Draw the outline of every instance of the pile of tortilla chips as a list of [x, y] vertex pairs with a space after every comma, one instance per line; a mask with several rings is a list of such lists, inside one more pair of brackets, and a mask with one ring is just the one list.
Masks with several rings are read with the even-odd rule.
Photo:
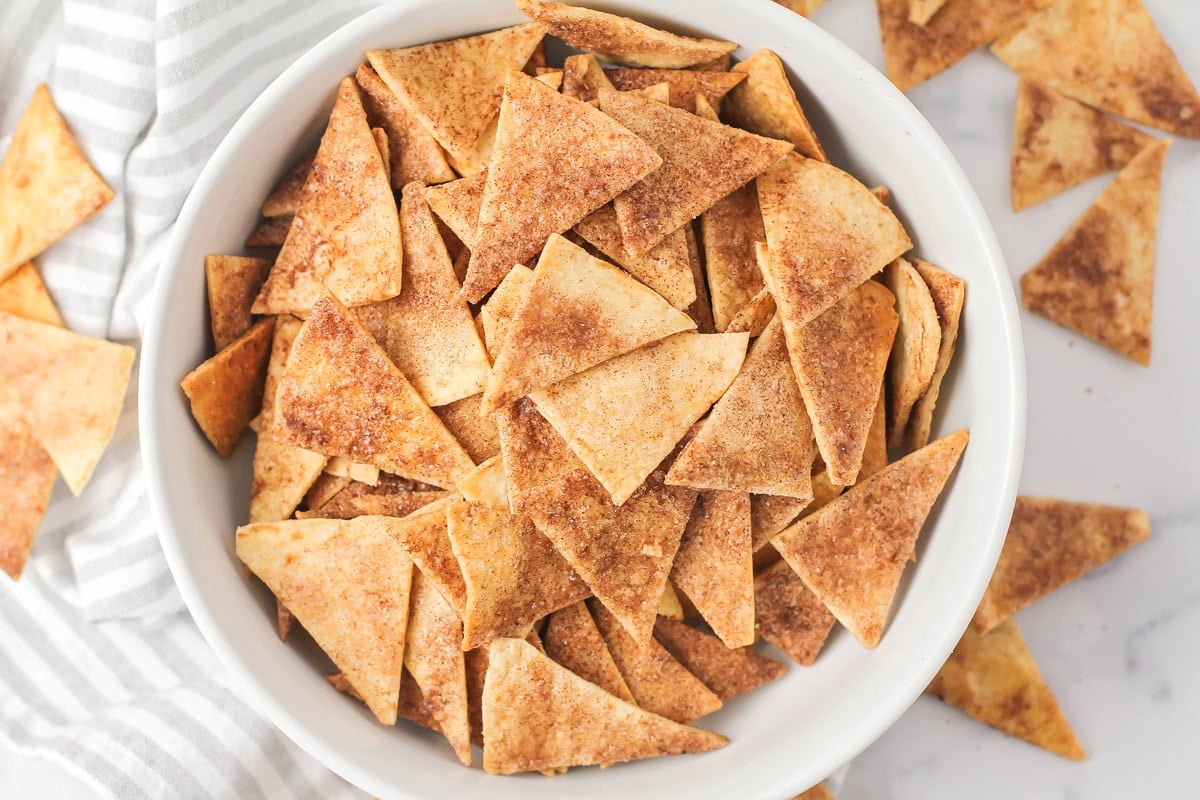
[[104, 206], [114, 196], [110, 188], [87, 161], [44, 85], [38, 87], [15, 129], [10, 146], [0, 162], [0, 353], [0, 496], [6, 509], [0, 522], [0, 568], [15, 580], [22, 574], [59, 472], [74, 495], [83, 491], [113, 434], [126, 392], [135, 355], [133, 348], [69, 332], [32, 259]]
[[[518, 0], [530, 23], [463, 39], [368, 53], [355, 75], [342, 81], [317, 151], [288, 170], [263, 204], [255, 258], [213, 254], [206, 265], [216, 354], [182, 381], [198, 424], [222, 456], [230, 456], [248, 426], [256, 431], [249, 524], [237, 529], [237, 554], [276, 596], [281, 637], [302, 627], [334, 661], [333, 683], [389, 726], [400, 717], [442, 733], [464, 765], [480, 743], [487, 772], [553, 771], [724, 747], [728, 740], [691, 723], [783, 673], [784, 665], [753, 650], [760, 637], [807, 666], [839, 621], [868, 648], [877, 645], [921, 529], [968, 443], [965, 430], [931, 441], [935, 403], [953, 357], [965, 295], [963, 280], [911, 254], [912, 240], [880, 195], [828, 161], [777, 56], [766, 50], [732, 66], [730, 42], [685, 38], [624, 18], [544, 0]], [[547, 34], [583, 51], [556, 68], [544, 60]]]

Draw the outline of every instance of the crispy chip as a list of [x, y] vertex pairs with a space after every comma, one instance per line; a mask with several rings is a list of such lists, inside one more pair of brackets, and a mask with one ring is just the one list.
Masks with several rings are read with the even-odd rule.
[[261, 215], [266, 218], [289, 216], [294, 216], [299, 208], [303, 187], [311, 171], [315, 156], [309, 155], [292, 166], [284, 175], [264, 200], [260, 208]]
[[1023, 26], [994, 44], [992, 51], [1019, 73], [1040, 79], [1055, 89], [1082, 102], [1132, 120], [1184, 136], [1200, 139], [1200, 97], [1140, 0], [1061, 0], [1028, 19]]
[[360, 323], [334, 297], [326, 296], [315, 304], [297, 336], [278, 388], [273, 434], [279, 441], [377, 466], [386, 471], [443, 487], [452, 486], [474, 466], [467, 454]]
[[761, 173], [791, 150], [789, 143], [765, 138], [699, 117], [687, 110], [669, 107], [629, 93], [601, 92], [600, 101], [603, 111], [644, 139], [662, 158], [662, 166], [616, 199], [614, 205], [626, 248], [635, 253], [645, 253], [658, 244], [667, 236], [707, 210], [728, 194]]
[[1040, 598], [1088, 573], [1150, 536], [1150, 524], [1147, 512], [1127, 508], [1044, 498], [1020, 496], [1017, 500], [1001, 556], [974, 619], [974, 628], [984, 633]]
[[125, 397], [135, 355], [133, 348], [71, 332], [62, 328], [0, 312], [0, 349], [5, 355], [0, 361], [0, 408], [7, 397], [20, 407], [19, 413], [36, 439], [54, 461], [71, 491], [77, 495], [82, 491], [113, 434]]
[[247, 525], [237, 529], [236, 554], [276, 595], [340, 669], [382, 725], [394, 725], [404, 657], [405, 634], [408, 622], [412, 564], [397, 543], [391, 529], [398, 521], [380, 517], [362, 517], [352, 520], [298, 520]]
[[812, 424], [792, 371], [781, 324], [776, 318], [751, 348], [740, 371], [704, 422], [694, 439], [684, 448], [668, 472], [668, 483], [697, 488], [792, 496], [806, 500], [812, 499], [811, 466], [814, 457]]
[[451, 432], [474, 462], [479, 463], [499, 454], [499, 434], [494, 418], [480, 413], [482, 394], [479, 394], [433, 409], [446, 428]]
[[[324, 471], [313, 483], [305, 494], [303, 503], [307, 511], [317, 511], [327, 504], [351, 483], [351, 479], [344, 475], [337, 475]], [[326, 462], [327, 469], [330, 462]]]
[[447, 497], [427, 504], [403, 518], [391, 529], [398, 542], [424, 576], [429, 579], [461, 618], [466, 615], [466, 587], [461, 568], [452, 548], [447, 529], [447, 509], [453, 498]]
[[[498, 360], [510, 326], [517, 313], [526, 301], [534, 275], [534, 271], [522, 265], [516, 265], [494, 291], [481, 309], [480, 314], [487, 349], [493, 360]], [[482, 393], [480, 407], [482, 408]]]
[[766, 241], [755, 184], [748, 183], [719, 201], [700, 216], [706, 272], [716, 330], [725, 332], [733, 320], [763, 288], [763, 277], [756, 260], [756, 244]]
[[586, 103], [597, 100], [601, 90], [616, 90], [606, 73], [594, 56], [585, 53], [570, 56], [565, 59], [563, 69], [564, 75], [562, 93]]
[[487, 414], [537, 389], [549, 386], [622, 354], [695, 326], [690, 319], [653, 291], [560, 236], [552, 235], [539, 259], [523, 303], [512, 320], [483, 396], [482, 411]]
[[946, 4], [947, 0], [909, 0], [908, 17], [909, 21], [916, 25], [922, 26], [926, 25], [933, 16]]
[[825, 606], [807, 587], [786, 562], [779, 561], [755, 577], [755, 603], [756, 627], [759, 634], [802, 666], [809, 666], [814, 663], [837, 620]]
[[823, 161], [828, 161], [816, 134], [804, 113], [786, 73], [783, 63], [773, 51], [763, 49], [733, 67], [733, 72], [746, 74], [746, 79], [731, 91], [724, 105], [730, 123], [760, 135], [790, 141], [801, 155]]
[[890, 385], [891, 416], [888, 422], [888, 444], [896, 448], [900, 445], [914, 405], [929, 387], [936, 367], [941, 344], [941, 333], [936, 306], [926, 283], [914, 266], [904, 258], [899, 258], [884, 270], [884, 282], [894, 295], [899, 321], [888, 366], [888, 380]]
[[474, 247], [476, 241], [475, 236], [487, 176], [485, 172], [426, 189], [425, 198], [431, 208], [451, 231], [469, 248]]
[[696, 676], [724, 702], [781, 677], [785, 670], [783, 663], [756, 654], [751, 646], [729, 648], [718, 638], [682, 623], [667, 619], [659, 619], [655, 627], [655, 639], [689, 671]]
[[609, 611], [600, 603], [594, 600], [589, 602], [597, 627], [602, 635], [616, 664], [638, 705], [645, 710], [681, 723], [687, 723], [720, 709], [722, 700], [692, 674], [653, 638], [644, 643], [636, 642]]
[[31, 261], [16, 269], [7, 279], [0, 281], [0, 311], [47, 324], [62, 327], [64, 322], [37, 269]]
[[1102, 173], [1122, 168], [1145, 148], [1155, 142], [1154, 138], [1054, 91], [1039, 80], [1023, 75], [1018, 85], [1011, 182], [1013, 211], [1019, 211], [1053, 197]]
[[716, 332], [704, 271], [703, 258], [700, 248], [699, 239], [692, 224], [687, 224], [682, 227], [685, 236], [696, 299], [685, 311], [696, 324], [698, 332], [710, 334]]
[[[407, 669], [403, 669], [397, 714], [400, 719], [404, 719], [436, 732], [441, 732], [432, 710], [426, 702], [419, 687]], [[341, 672], [326, 676], [327, 682], [338, 691], [348, 695], [362, 702], [361, 698]]]
[[766, 564], [761, 564], [758, 555], [764, 550], [774, 550], [764, 547], [769, 540], [802, 517], [814, 513], [842, 493], [844, 487], [830, 482], [826, 469], [822, 469], [812, 475], [813, 497], [808, 504], [796, 498], [768, 495], [751, 495], [751, 515], [752, 547], [756, 555], [754, 566], [756, 573]]
[[222, 255], [208, 255], [205, 259], [205, 271], [212, 331], [217, 351], [223, 350], [249, 330], [253, 322], [251, 307], [271, 268], [271, 262], [263, 259]]
[[448, 497], [450, 493], [443, 491], [412, 491], [386, 494], [364, 494], [351, 497], [349, 502], [363, 515], [405, 517], [437, 501]]
[[505, 509], [509, 508], [509, 500], [502, 466], [499, 455], [486, 460], [461, 479], [456, 487], [467, 502], [474, 504], [483, 504], [499, 506]]
[[356, 463], [339, 456], [331, 458], [325, 466], [325, 472], [336, 476], [343, 477], [375, 487], [380, 481], [380, 469], [373, 465]]
[[669, 577], [664, 586], [663, 593], [660, 598], [657, 610], [657, 614], [660, 616], [678, 620], [683, 620], [684, 614], [682, 600]]
[[830, 165], [792, 155], [778, 163], [757, 181], [769, 252], [764, 278], [777, 304], [790, 343], [801, 328], [913, 246], [896, 216], [852, 176]]
[[732, 42], [682, 36], [656, 29], [631, 19], [599, 11], [546, 0], [516, 0], [517, 7], [529, 17], [547, 26], [549, 33], [580, 49], [593, 53], [603, 61], [635, 67], [678, 69], [700, 64], [733, 52], [738, 46]]
[[277, 248], [283, 245], [294, 220], [293, 215], [264, 219], [252, 232], [245, 242], [245, 246], [249, 248]]
[[544, 635], [545, 652], [548, 656], [585, 680], [597, 685], [621, 699], [631, 703], [635, 702], [633, 695], [621, 674], [585, 602], [581, 601], [551, 614]]
[[449, 741], [461, 764], [469, 766], [472, 760], [465, 665], [461, 647], [463, 626], [456, 613], [427, 577], [417, 570], [412, 572], [412, 597], [403, 656], [404, 666], [418, 685], [422, 696], [437, 724], [437, 728]]
[[1146, 367], [1151, 359], [1151, 326], [1155, 252], [1162, 171], [1170, 142], [1162, 141], [1143, 150], [1078, 220], [1041, 261], [1021, 278], [1022, 300], [1026, 309], [1090, 338]]
[[621, 69], [606, 70], [607, 77], [615, 90], [626, 91], [641, 89], [664, 83], [669, 87], [669, 105], [690, 111], [694, 108], [695, 96], [700, 93], [713, 107], [719, 107], [722, 99], [735, 87], [744, 80], [745, 76], [737, 71], [727, 72], [657, 69]]
[[17, 124], [8, 149], [0, 163], [0, 223], [0, 281], [92, 215], [112, 199], [114, 193], [87, 160], [57, 109], [47, 87], [40, 84]]
[[586, 470], [570, 450], [565, 442], [536, 409], [531, 401], [522, 399], [498, 411], [494, 416], [497, 422], [502, 458], [510, 507], [515, 512], [521, 512], [530, 494], [543, 487], [551, 487], [578, 470]]
[[485, 771], [495, 774], [620, 762], [662, 755], [705, 752], [725, 746], [729, 741], [721, 735], [681, 725], [627, 703], [571, 672], [519, 639], [498, 639], [492, 644], [482, 702]]
[[775, 2], [803, 16], [807, 16], [813, 13], [827, 1], [825, 0], [775, 0]]
[[773, 546], [842, 624], [868, 648], [876, 647], [882, 635], [889, 609], [905, 565], [912, 553], [922, 526], [968, 441], [967, 431], [959, 430], [892, 464], [770, 540]]
[[745, 492], [709, 492], [700, 492], [683, 536], [672, 567], [671, 578], [687, 596], [702, 617], [728, 647], [739, 647], [752, 644], [755, 639], [750, 500]]
[[55, 464], [21, 419], [7, 416], [7, 411], [3, 411], [5, 418], [0, 421], [0, 484], [5, 487], [5, 513], [0, 524], [0, 568], [14, 580], [19, 579], [29, 556], [38, 528], [46, 511], [57, 473]]
[[524, 262], [541, 250], [549, 235], [565, 231], [658, 168], [663, 161], [646, 142], [598, 110], [560, 94], [520, 73], [511, 71], [502, 104], [495, 148], [482, 199], [469, 268], [462, 292], [470, 302], [476, 302], [501, 281], [514, 264]]
[[856, 476], [855, 482], [859, 483], [869, 478], [889, 463], [888, 454], [887, 430], [886, 393], [882, 384], [865, 442], [860, 468]]
[[676, 231], [644, 255], [634, 254], [625, 247], [614, 208], [608, 203], [576, 224], [574, 231], [591, 245], [643, 283], [653, 289], [676, 308], [687, 309], [697, 298], [688, 255], [686, 238], [682, 230]]
[[1014, 621], [1008, 620], [984, 635], [969, 628], [926, 691], [982, 722], [1051, 752], [1073, 760], [1085, 760], [1087, 756], [1061, 711], [1051, 689], [1045, 682]]
[[220, 455], [227, 459], [232, 455], [250, 421], [261, 407], [267, 362], [272, 348], [275, 319], [269, 318], [258, 323], [233, 343], [189, 373], [179, 384], [189, 401], [192, 415], [206, 436]]
[[914, 407], [910, 420], [907, 438], [907, 446], [910, 451], [924, 447], [928, 442], [932, 426], [932, 417], [940, 391], [941, 384], [949, 368], [956, 346], [960, 319], [965, 297], [965, 283], [960, 279], [921, 259], [913, 259], [913, 263], [927, 285], [936, 308], [941, 335], [941, 343], [935, 368], [929, 387]]
[[[763, 288], [753, 296], [729, 323], [725, 333], [746, 332], [753, 338], [760, 336], [775, 316], [777, 309], [774, 299], [769, 290]], [[765, 244], [762, 249], [765, 253]]]
[[[793, 800], [836, 800], [835, 796], [825, 787], [824, 783], [819, 783], [798, 795]], [[815, 0], [819, 4], [825, 0]], [[776, 0], [777, 3], [782, 0]], [[805, 0], [798, 0], [802, 2]]]
[[361, 64], [354, 78], [363, 93], [362, 100], [369, 124], [385, 129], [390, 143], [389, 173], [392, 189], [399, 191], [410, 182], [441, 183], [454, 180], [455, 176], [437, 142], [421, 122], [396, 96], [369, 65]]

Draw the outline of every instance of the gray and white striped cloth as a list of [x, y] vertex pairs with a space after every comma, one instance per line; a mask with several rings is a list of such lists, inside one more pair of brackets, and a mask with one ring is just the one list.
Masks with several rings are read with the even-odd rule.
[[[288, 742], [233, 690], [184, 609], [160, 550], [141, 477], [136, 418], [136, 386], [132, 386], [114, 440], [83, 497], [75, 499], [59, 484], [22, 581], [0, 580], [0, 735], [21, 750], [58, 760], [108, 798], [359, 798], [363, 796]], [[302, 51], [377, 2], [299, 0], [0, 0], [0, 152], [37, 84], [45, 81], [90, 159], [116, 192], [115, 201], [37, 260], [49, 287], [73, 330], [137, 344], [162, 252], [184, 198], [210, 154], [246, 106]]]

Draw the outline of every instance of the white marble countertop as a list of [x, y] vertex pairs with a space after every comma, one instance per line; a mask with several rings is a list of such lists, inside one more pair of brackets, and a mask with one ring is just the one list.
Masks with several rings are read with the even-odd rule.
[[[1189, 744], [1200, 739], [1200, 582], [1194, 577], [1200, 558], [1200, 428], [1193, 422], [1200, 403], [1200, 143], [1178, 140], [1169, 157], [1163, 195], [1155, 305], [1153, 366], [1146, 370], [1038, 318], [1023, 316], [1029, 372], [1029, 429], [1022, 492], [1143, 507], [1151, 513], [1153, 537], [1099, 572], [1056, 593], [1018, 617], [1032, 651], [1091, 758], [1083, 764], [1066, 761], [985, 727], [933, 699], [923, 698], [852, 766], [841, 800], [890, 800], [1050, 798], [1196, 798], [1198, 769]], [[910, 93], [964, 165], [997, 229], [1014, 281], [1044, 253], [1112, 179], [1104, 176], [1019, 215], [1010, 212], [1008, 182], [1016, 76], [984, 51]], [[17, 799], [48, 797], [87, 800], [95, 795], [56, 766], [18, 755], [0, 743], [0, 796]], [[882, 65], [874, 0], [831, 0], [814, 18], [876, 64]], [[1200, 6], [1175, 0], [1144, 0], [1194, 82], [1200, 83]]]

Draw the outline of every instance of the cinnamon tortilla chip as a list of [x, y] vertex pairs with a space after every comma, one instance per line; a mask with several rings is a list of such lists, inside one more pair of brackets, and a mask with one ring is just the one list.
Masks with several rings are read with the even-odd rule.
[[827, 1], [825, 0], [775, 0], [775, 2], [803, 16], [807, 16], [813, 13]]
[[325, 466], [325, 472], [336, 476], [343, 477], [375, 487], [380, 481], [380, 469], [373, 465], [356, 463], [339, 456], [331, 458]]
[[[836, 800], [835, 796], [825, 787], [824, 783], [819, 783], [798, 795], [794, 800]], [[824, 0], [814, 0], [819, 4], [824, 2]], [[799, 0], [801, 3], [805, 0]]]
[[392, 146], [388, 161], [391, 186], [395, 192], [414, 181], [430, 184], [452, 181], [456, 177], [438, 143], [417, 117], [404, 104], [368, 64], [361, 64], [355, 75], [355, 79], [362, 92], [363, 103], [369, 124], [383, 128]]
[[530, 494], [543, 487], [550, 487], [567, 478], [574, 472], [586, 469], [571, 452], [566, 443], [541, 415], [529, 399], [521, 399], [494, 414], [497, 424], [510, 508], [515, 512], [522, 512]]
[[461, 618], [466, 615], [466, 587], [462, 572], [450, 542], [447, 527], [447, 509], [453, 499], [448, 497], [427, 504], [403, 518], [392, 529], [397, 541], [424, 576], [429, 579]]
[[205, 272], [212, 331], [217, 351], [223, 350], [249, 330], [253, 322], [251, 307], [271, 268], [271, 262], [264, 259], [222, 255], [207, 255], [205, 259]]
[[815, 662], [837, 620], [820, 600], [814, 595], [786, 562], [780, 560], [755, 577], [755, 601], [756, 627], [759, 634], [802, 666], [809, 666]]
[[564, 60], [562, 94], [584, 102], [597, 101], [601, 89], [616, 90], [606, 73], [594, 56], [584, 53], [569, 56]]
[[946, 4], [947, 0], [909, 0], [908, 18], [910, 22], [916, 25], [922, 26], [926, 25], [933, 16]]
[[714, 108], [720, 106], [722, 98], [746, 78], [739, 71], [725, 72], [666, 69], [637, 69], [619, 68], [606, 70], [607, 77], [616, 91], [631, 91], [665, 83], [669, 89], [669, 105], [690, 111], [694, 108], [696, 94], [701, 94]]
[[617, 666], [585, 602], [581, 601], [557, 611], [550, 616], [543, 638], [546, 654], [555, 661], [589, 682], [599, 686], [615, 696], [630, 703], [636, 702]]
[[657, 612], [659, 616], [678, 620], [682, 620], [684, 616], [682, 601], [680, 596], [671, 582], [669, 577], [664, 585], [664, 589], [659, 601]]
[[[327, 504], [343, 490], [351, 484], [351, 479], [347, 476], [340, 476], [324, 471], [313, 483], [305, 494], [303, 504], [307, 511], [318, 511]], [[328, 461], [326, 467], [330, 466]]]
[[184, 377], [180, 385], [190, 404], [192, 416], [222, 458], [228, 459], [233, 453], [249, 423], [261, 407], [267, 362], [271, 351], [275, 320], [271, 317], [258, 323], [234, 342]]
[[689, 259], [686, 238], [682, 230], [670, 234], [661, 243], [642, 255], [634, 254], [625, 247], [614, 206], [607, 204], [575, 224], [574, 231], [608, 258], [655, 291], [677, 309], [687, 309], [697, 298]]
[[38, 529], [47, 509], [57, 474], [57, 469], [51, 458], [37, 441], [28, 427], [19, 417], [7, 417], [0, 421], [0, 484], [5, 487], [5, 514], [0, 526], [0, 568], [14, 580], [19, 579], [30, 554]]
[[294, 215], [286, 215], [262, 220], [258, 226], [251, 232], [244, 245], [248, 248], [277, 248], [283, 245], [294, 221]]
[[760, 135], [791, 142], [801, 155], [821, 161], [828, 160], [814, 130], [806, 117], [779, 57], [772, 50], [762, 49], [732, 68], [735, 73], [743, 73], [747, 77], [729, 93], [724, 107], [731, 124]]
[[775, 316], [777, 309], [774, 299], [769, 290], [764, 287], [755, 294], [730, 321], [725, 332], [729, 333], [746, 332], [753, 338], [760, 336]]
[[9, 147], [0, 163], [0, 227], [0, 281], [87, 219], [112, 199], [114, 193], [87, 160], [59, 112], [46, 85], [39, 85], [15, 127]]
[[[534, 276], [534, 271], [522, 265], [515, 265], [481, 308], [480, 315], [487, 349], [494, 362], [498, 360], [512, 322], [520, 308], [525, 304]], [[481, 408], [483, 396], [481, 393]]]
[[[774, 536], [802, 517], [814, 513], [842, 493], [844, 487], [831, 482], [824, 468], [812, 474], [813, 498], [805, 504], [802, 499], [770, 495], [751, 495], [751, 513], [752, 547], [757, 555]], [[757, 573], [761, 565], [756, 556], [755, 567]]]
[[699, 244], [699, 239], [692, 224], [683, 225], [682, 230], [685, 236], [696, 299], [685, 311], [696, 324], [698, 333], [716, 333], [712, 310], [704, 273], [703, 259]]
[[910, 451], [924, 447], [928, 442], [932, 426], [932, 419], [942, 382], [948, 370], [955, 351], [961, 314], [965, 298], [965, 283], [960, 279], [921, 259], [914, 258], [912, 262], [928, 286], [937, 311], [941, 340], [937, 362], [929, 387], [914, 407], [910, 420], [907, 438], [907, 446]]
[[882, 279], [894, 295], [899, 320], [888, 365], [888, 380], [890, 388], [891, 412], [888, 422], [888, 444], [894, 448], [900, 445], [914, 405], [928, 389], [935, 371], [941, 344], [941, 335], [936, 306], [926, 283], [914, 266], [903, 257], [886, 267]]
[[697, 677], [724, 702], [781, 677], [785, 670], [783, 663], [756, 654], [752, 647], [729, 647], [718, 638], [680, 622], [660, 618], [655, 627], [655, 639], [688, 670]]
[[764, 242], [766, 237], [758, 201], [757, 189], [753, 183], [748, 183], [720, 200], [701, 215], [701, 229], [705, 260], [705, 266], [715, 325], [718, 331], [727, 331], [732, 321], [763, 288], [763, 278], [756, 259], [756, 244]]
[[[402, 673], [400, 692], [397, 713], [398, 717], [439, 733], [441, 732], [431, 709], [425, 701], [420, 689], [406, 668]], [[326, 676], [326, 681], [339, 692], [346, 694], [361, 702], [361, 698], [341, 672]]]
[[483, 462], [459, 481], [456, 487], [467, 502], [474, 504], [494, 505], [507, 509], [509, 505], [506, 483], [500, 458], [496, 456]]
[[17, 268], [7, 279], [0, 281], [0, 311], [47, 324], [61, 327], [65, 324], [38, 271], [31, 261]]
[[363, 515], [405, 517], [437, 501], [448, 497], [450, 493], [443, 491], [411, 491], [386, 494], [365, 494], [351, 497], [349, 502]]
[[417, 569], [412, 572], [411, 603], [402, 661], [410, 676], [417, 684], [439, 730], [450, 743], [461, 763], [468, 767], [472, 760], [465, 665], [461, 646], [463, 626], [456, 613], [431, 582]]
[[482, 393], [433, 409], [435, 413], [450, 432], [456, 438], [473, 461], [480, 463], [500, 453], [498, 428], [494, 419], [481, 413]]
[[430, 207], [447, 227], [469, 248], [474, 247], [476, 242], [475, 236], [487, 177], [486, 173], [480, 173], [436, 186], [426, 187], [425, 198]]
[[309, 155], [292, 165], [264, 200], [260, 208], [261, 215], [267, 218], [289, 216], [294, 216], [299, 208], [303, 185], [307, 180], [316, 155]]
[[877, 401], [865, 442], [860, 468], [856, 476], [856, 483], [861, 482], [872, 476], [889, 463], [888, 454], [887, 431], [886, 392], [881, 384]]

